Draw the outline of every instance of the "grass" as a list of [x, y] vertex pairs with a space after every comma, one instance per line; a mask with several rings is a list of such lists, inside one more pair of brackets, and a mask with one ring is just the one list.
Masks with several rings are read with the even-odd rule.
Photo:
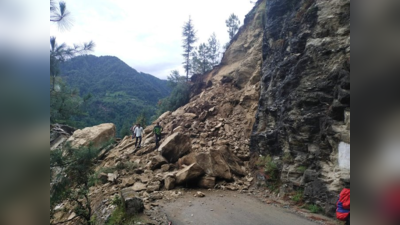
[[137, 222], [143, 222], [143, 221], [139, 219], [137, 215], [135, 215], [131, 216], [126, 214], [125, 208], [122, 200], [119, 195], [116, 195], [112, 201], [112, 204], [116, 206], [117, 206], [115, 210], [113, 212], [108, 220], [107, 219], [106, 225], [134, 225], [136, 221]]
[[296, 168], [297, 171], [303, 173], [304, 173], [307, 168], [306, 166], [300, 166]]
[[293, 196], [292, 197], [292, 201], [296, 202], [294, 203], [299, 203], [303, 201], [303, 190], [297, 190]]
[[310, 205], [307, 205], [307, 209], [312, 213], [318, 213], [322, 212], [322, 208], [314, 204]]
[[277, 180], [278, 178], [278, 168], [277, 164], [273, 161], [271, 156], [267, 155], [268, 156], [262, 156], [257, 160], [256, 165], [259, 166], [264, 167], [264, 170], [269, 179], [273, 180]]

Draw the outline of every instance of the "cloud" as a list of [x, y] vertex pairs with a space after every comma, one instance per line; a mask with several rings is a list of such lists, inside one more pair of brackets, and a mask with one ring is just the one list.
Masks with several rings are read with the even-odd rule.
[[197, 32], [198, 40], [197, 44], [207, 41], [208, 37], [214, 32], [222, 45], [228, 42], [228, 34], [226, 30], [225, 21], [231, 13], [237, 14], [243, 23], [244, 17], [253, 6], [248, 0], [172, 0], [168, 1], [162, 0], [143, 1], [135, 0], [101, 0], [93, 1], [67, 0], [67, 5], [74, 19], [74, 26], [68, 32], [61, 32], [54, 26], [50, 28], [50, 33], [57, 36], [58, 40], [70, 44], [93, 40], [96, 44], [94, 55], [112, 55], [118, 57], [132, 67], [136, 69], [165, 79], [171, 70], [179, 69], [183, 75], [182, 60], [182, 28], [190, 14]]

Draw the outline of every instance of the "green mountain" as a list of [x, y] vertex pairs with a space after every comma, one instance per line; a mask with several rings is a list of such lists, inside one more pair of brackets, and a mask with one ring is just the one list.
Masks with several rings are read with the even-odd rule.
[[171, 90], [167, 87], [167, 81], [159, 79], [149, 74], [138, 72], [116, 57], [112, 56], [103, 56], [99, 57], [91, 55], [83, 55], [71, 59], [62, 64], [60, 68], [63, 79], [72, 87], [79, 89], [80, 95], [84, 96], [91, 93], [92, 97], [85, 105], [84, 110], [89, 114], [83, 116], [75, 117], [72, 119], [77, 127], [93, 126], [101, 123], [112, 122], [117, 126], [117, 133], [122, 136], [127, 133], [129, 128], [139, 115], [144, 114], [149, 123], [151, 117], [156, 114], [156, 106], [159, 100], [169, 95]]

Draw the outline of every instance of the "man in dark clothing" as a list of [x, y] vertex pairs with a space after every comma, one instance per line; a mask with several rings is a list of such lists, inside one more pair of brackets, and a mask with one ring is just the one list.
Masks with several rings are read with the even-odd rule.
[[161, 133], [163, 129], [159, 124], [159, 121], [153, 129], [153, 133], [155, 134], [155, 138], [156, 146], [157, 147], [159, 146], [159, 142], [161, 139]]

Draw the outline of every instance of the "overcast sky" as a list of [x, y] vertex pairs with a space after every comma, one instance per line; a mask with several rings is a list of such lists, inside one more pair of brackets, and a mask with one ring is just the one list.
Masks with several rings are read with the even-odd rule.
[[206, 41], [214, 31], [221, 44], [221, 48], [229, 39], [225, 22], [231, 13], [238, 15], [242, 25], [245, 16], [255, 5], [248, 0], [143, 0], [98, 0], [94, 1], [82, 0], [65, 0], [72, 19], [73, 26], [67, 31], [60, 31], [54, 23], [50, 27], [50, 36], [56, 36], [59, 43], [64, 42], [68, 44], [81, 43], [93, 40], [96, 45], [95, 50], [92, 54], [99, 56], [106, 55], [116, 56], [132, 67], [139, 71], [151, 74], [164, 79], [168, 76], [171, 70], [178, 69], [183, 75], [184, 71], [181, 65], [182, 59], [182, 27], [191, 15], [199, 41], [195, 45]]

